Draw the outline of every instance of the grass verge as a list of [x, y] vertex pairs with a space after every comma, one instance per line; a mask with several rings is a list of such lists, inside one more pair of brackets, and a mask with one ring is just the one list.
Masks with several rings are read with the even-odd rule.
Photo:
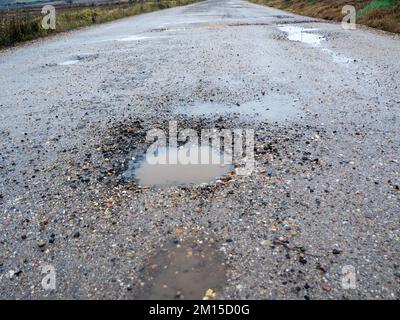
[[42, 28], [41, 23], [44, 16], [39, 10], [31, 11], [33, 10], [16, 9], [12, 11], [0, 11], [0, 48], [9, 47], [21, 42], [35, 39], [78, 28], [106, 22], [130, 16], [188, 4], [200, 1], [201, 0], [163, 0], [159, 1], [147, 1], [139, 3], [126, 3], [128, 2], [108, 4], [107, 6], [99, 5], [93, 5], [89, 7], [75, 6], [56, 8], [56, 30], [46, 30]]
[[396, 33], [400, 33], [400, 0], [337, 0], [333, 1], [329, 0], [247, 0], [250, 2], [274, 7], [295, 13], [308, 16], [330, 20], [339, 21], [343, 20], [342, 8], [346, 5], [353, 5], [357, 11], [357, 23], [387, 31]]

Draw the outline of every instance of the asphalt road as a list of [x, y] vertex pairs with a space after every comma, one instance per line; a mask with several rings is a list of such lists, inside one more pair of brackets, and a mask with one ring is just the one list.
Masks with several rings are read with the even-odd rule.
[[[70, 298], [75, 299], [192, 298], [241, 299], [398, 299], [400, 294], [399, 227], [399, 178], [400, 42], [399, 36], [363, 28], [344, 30], [339, 24], [303, 17], [241, 1], [210, 0], [187, 6], [146, 14], [59, 35], [0, 52], [0, 299]], [[250, 176], [233, 175], [205, 185], [173, 186], [163, 188], [141, 188], [121, 176], [132, 157], [140, 157], [146, 149], [145, 134], [152, 128], [168, 128], [168, 120], [177, 120], [179, 128], [250, 128], [255, 130], [255, 169]], [[42, 285], [42, 265], [55, 267], [55, 290]], [[350, 288], [342, 283], [343, 278], [352, 280]], [[214, 107], [224, 112], [209, 112]]]

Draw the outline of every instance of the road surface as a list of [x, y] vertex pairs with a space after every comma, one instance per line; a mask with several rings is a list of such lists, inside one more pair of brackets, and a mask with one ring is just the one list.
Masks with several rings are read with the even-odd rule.
[[[399, 227], [399, 178], [400, 36], [363, 28], [344, 30], [340, 24], [322, 21], [236, 0], [211, 0], [133, 17], [36, 41], [0, 53], [0, 298], [5, 299], [71, 298], [76, 299], [214, 298], [219, 299], [398, 299], [400, 294]], [[140, 157], [146, 151], [145, 132], [155, 128], [167, 128], [170, 120], [178, 121], [179, 128], [250, 128], [255, 130], [255, 169], [249, 176], [230, 175], [206, 184], [142, 188], [122, 177], [132, 157]]]

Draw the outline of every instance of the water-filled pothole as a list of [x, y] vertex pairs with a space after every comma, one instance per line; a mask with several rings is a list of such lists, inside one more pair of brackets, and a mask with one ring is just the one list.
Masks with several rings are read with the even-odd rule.
[[287, 38], [292, 41], [295, 41], [305, 43], [314, 47], [320, 48], [324, 52], [328, 54], [333, 60], [335, 62], [339, 64], [349, 64], [355, 60], [349, 58], [342, 54], [336, 52], [328, 48], [323, 48], [321, 43], [327, 39], [323, 36], [312, 32], [318, 31], [317, 29], [313, 29], [300, 27], [296, 26], [282, 26], [278, 28], [288, 34], [287, 35]]
[[228, 154], [220, 152], [211, 146], [200, 146], [192, 144], [183, 146], [178, 148], [172, 147], [159, 147], [156, 153], [149, 152], [141, 159], [132, 159], [127, 170], [123, 173], [123, 177], [128, 180], [135, 181], [142, 187], [160, 186], [161, 187], [207, 183], [211, 182], [225, 175], [234, 169], [232, 162]]
[[236, 115], [243, 117], [261, 120], [259, 121], [278, 122], [283, 122], [289, 120], [293, 120], [300, 117], [303, 111], [296, 107], [294, 100], [284, 96], [272, 96], [265, 99], [247, 102], [239, 105], [227, 105], [211, 102], [201, 102], [191, 105], [180, 106], [174, 111], [178, 114], [182, 114], [190, 116], [204, 116], [227, 115]]
[[137, 298], [140, 299], [158, 299], [162, 300], [181, 299], [194, 299], [199, 300], [206, 296], [209, 298], [218, 298], [226, 282], [226, 275], [224, 259], [222, 252], [218, 249], [216, 243], [212, 240], [208, 239], [202, 240], [189, 239], [181, 243], [177, 241], [169, 244], [160, 250], [158, 254], [150, 258], [146, 266], [141, 270], [144, 280], [142, 284], [142, 291]]
[[76, 60], [69, 60], [59, 63], [60, 67], [61, 66], [71, 65], [79, 63], [79, 60], [75, 59]]
[[136, 41], [148, 39], [150, 38], [146, 36], [131, 35], [129, 36], [128, 36], [117, 39], [117, 41], [124, 42]]
[[322, 51], [328, 54], [333, 60], [335, 62], [339, 64], [348, 64], [354, 62], [354, 59], [351, 59], [342, 54], [336, 52], [327, 48], [323, 48]]
[[98, 54], [84, 53], [85, 54], [81, 54], [77, 55], [74, 59], [72, 59], [62, 62], [58, 63], [58, 65], [63, 66], [71, 65], [79, 63], [79, 62], [84, 60], [86, 61], [90, 61], [94, 59], [98, 58]]
[[296, 26], [283, 26], [278, 28], [286, 33], [289, 40], [293, 41], [302, 42], [311, 45], [318, 45], [325, 39], [324, 37], [312, 32], [317, 31], [317, 29], [313, 29], [300, 27]]

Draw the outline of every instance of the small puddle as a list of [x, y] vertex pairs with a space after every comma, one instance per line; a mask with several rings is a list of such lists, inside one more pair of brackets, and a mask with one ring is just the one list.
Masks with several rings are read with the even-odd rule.
[[311, 32], [316, 31], [318, 30], [316, 29], [309, 29], [301, 27], [295, 26], [283, 26], [278, 28], [282, 31], [283, 31], [288, 34], [288, 39], [292, 41], [302, 42], [311, 45], [319, 45], [324, 39], [324, 37], [320, 35]]
[[57, 65], [63, 66], [67, 65], [71, 65], [76, 64], [83, 60], [90, 61], [94, 59], [98, 58], [98, 54], [84, 53], [85, 54], [80, 54], [75, 57], [75, 59], [68, 60], [60, 63]]
[[206, 296], [209, 298], [218, 298], [226, 282], [226, 274], [223, 254], [218, 248], [215, 242], [211, 240], [201, 240], [189, 239], [182, 242], [171, 243], [161, 249], [159, 253], [149, 259], [148, 263], [142, 270], [144, 279], [142, 293], [139, 293], [137, 299], [150, 300], [163, 300], [182, 299], [199, 300]]
[[137, 41], [142, 40], [150, 38], [146, 36], [142, 36], [132, 35], [133, 36], [122, 37], [124, 38], [117, 39], [117, 41], [124, 42]]
[[79, 60], [70, 60], [66, 61], [59, 63], [60, 67], [61, 66], [71, 65], [79, 63]]
[[353, 62], [355, 61], [343, 55], [339, 54], [332, 50], [325, 48], [323, 48], [322, 51], [328, 54], [333, 60], [335, 62], [339, 64], [348, 64]]
[[325, 37], [311, 32], [319, 30], [315, 29], [309, 29], [301, 27], [295, 26], [283, 26], [279, 28], [280, 30], [286, 32], [289, 40], [294, 41], [305, 43], [315, 47], [319, 47], [324, 52], [330, 56], [335, 63], [340, 64], [348, 64], [355, 60], [353, 60], [328, 48], [321, 48], [320, 43], [326, 39]]
[[185, 145], [177, 149], [170, 147], [159, 147], [156, 154], [149, 152], [145, 155], [144, 159], [131, 161], [127, 170], [123, 173], [123, 177], [128, 180], [137, 181], [141, 187], [162, 186], [166, 187], [171, 186], [197, 184], [213, 182], [216, 179], [225, 175], [234, 169], [234, 168], [227, 154], [219, 152], [210, 146]]
[[191, 116], [207, 116], [230, 115], [237, 115], [243, 117], [249, 117], [263, 121], [274, 122], [282, 122], [299, 118], [302, 113], [295, 105], [294, 100], [284, 96], [269, 96], [271, 97], [256, 101], [252, 101], [237, 105], [227, 105], [210, 102], [202, 102], [191, 105], [180, 106], [175, 111], [175, 113]]

